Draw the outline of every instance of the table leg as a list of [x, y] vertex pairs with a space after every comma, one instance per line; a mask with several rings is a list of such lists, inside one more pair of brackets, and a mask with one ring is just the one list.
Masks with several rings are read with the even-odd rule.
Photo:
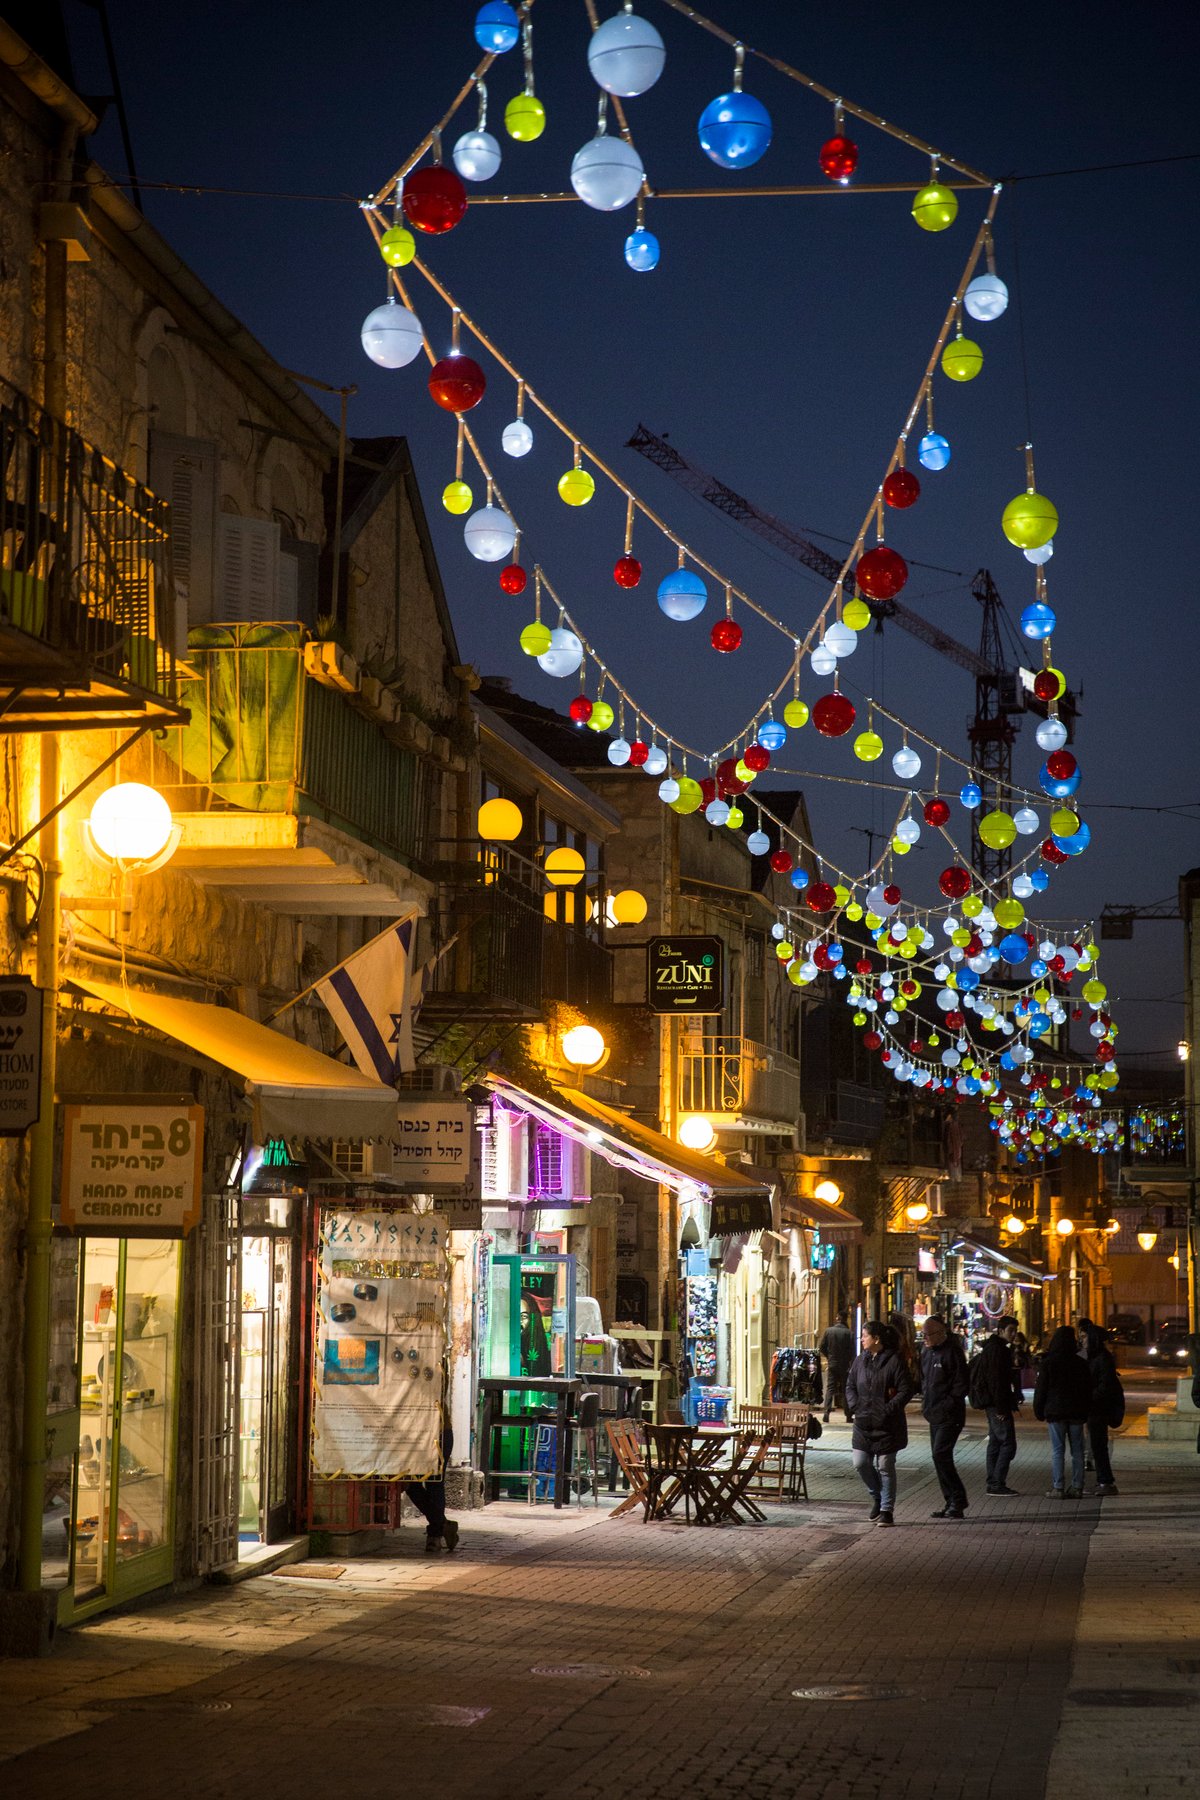
[[561, 1391], [557, 1396], [557, 1421], [556, 1432], [554, 1509], [561, 1509], [564, 1503], [564, 1495], [566, 1460], [567, 1416], [567, 1395]]
[[499, 1478], [492, 1472], [496, 1465], [496, 1447], [494, 1443], [495, 1423], [495, 1398], [491, 1391], [485, 1391], [482, 1409], [481, 1431], [484, 1466], [489, 1473], [485, 1476], [486, 1496], [489, 1501], [499, 1500]]

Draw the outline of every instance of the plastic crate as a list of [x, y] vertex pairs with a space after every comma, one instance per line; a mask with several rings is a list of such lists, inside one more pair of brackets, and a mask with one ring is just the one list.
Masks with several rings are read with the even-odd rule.
[[697, 1425], [712, 1424], [725, 1425], [728, 1421], [728, 1415], [733, 1396], [733, 1390], [729, 1388], [705, 1387], [698, 1391], [695, 1402], [695, 1417]]

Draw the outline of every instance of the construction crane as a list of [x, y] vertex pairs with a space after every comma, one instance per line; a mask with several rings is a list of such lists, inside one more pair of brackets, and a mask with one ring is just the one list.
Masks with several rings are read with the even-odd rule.
[[[968, 728], [973, 763], [987, 802], [1001, 805], [1011, 785], [1012, 752], [1021, 714], [1028, 710], [1045, 716], [1046, 708], [1032, 693], [1032, 672], [1021, 667], [1021, 647], [989, 570], [979, 570], [969, 585], [983, 612], [979, 650], [974, 651], [897, 600], [866, 600], [879, 632], [889, 619], [976, 678], [976, 706]], [[691, 493], [806, 566], [832, 584], [842, 576], [843, 562], [790, 526], [761, 509], [686, 458], [669, 442], [639, 424], [628, 444]], [[992, 850], [981, 843], [975, 833], [974, 860], [981, 876], [994, 886], [1007, 875], [1011, 861], [1010, 850]], [[1059, 700], [1059, 713], [1071, 733], [1077, 710], [1074, 696], [1067, 691]]]
[[1100, 914], [1100, 934], [1102, 939], [1132, 939], [1136, 921], [1179, 921], [1183, 916], [1178, 898], [1144, 905], [1112, 903], [1106, 903]]

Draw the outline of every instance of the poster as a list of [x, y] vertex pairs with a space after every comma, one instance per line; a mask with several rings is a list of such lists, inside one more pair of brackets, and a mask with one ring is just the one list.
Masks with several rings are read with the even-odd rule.
[[444, 1214], [393, 1210], [325, 1210], [321, 1217], [311, 1459], [313, 1477], [324, 1479], [363, 1477], [418, 1480], [441, 1474], [448, 1227]]

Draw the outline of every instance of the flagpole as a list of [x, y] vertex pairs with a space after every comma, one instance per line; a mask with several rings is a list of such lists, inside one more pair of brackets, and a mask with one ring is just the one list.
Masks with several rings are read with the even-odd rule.
[[373, 938], [353, 952], [332, 968], [324, 973], [270, 1015], [262, 1022], [268, 1025], [292, 1008], [376, 943], [398, 929], [411, 918], [419, 920], [422, 915], [415, 906], [407, 913], [395, 919]]

